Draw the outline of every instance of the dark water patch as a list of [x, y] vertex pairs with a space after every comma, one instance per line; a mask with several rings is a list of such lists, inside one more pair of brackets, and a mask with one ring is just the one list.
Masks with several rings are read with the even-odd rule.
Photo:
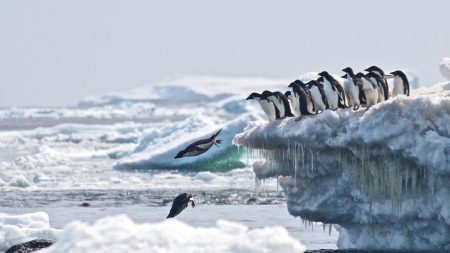
[[213, 205], [253, 205], [280, 204], [286, 202], [286, 197], [284, 193], [275, 191], [265, 192], [256, 192], [252, 190], [233, 189], [221, 190], [211, 190], [205, 191], [195, 190], [191, 191], [183, 189], [178, 191], [163, 189], [165, 190], [80, 190], [48, 191], [2, 192], [2, 198], [0, 198], [0, 206], [7, 208], [23, 208], [46, 207], [73, 207], [82, 205], [84, 203], [89, 203], [89, 207], [121, 207], [134, 205], [141, 206], [163, 206], [170, 205], [175, 197], [179, 194], [184, 192], [188, 192], [196, 195], [196, 202], [200, 204]]

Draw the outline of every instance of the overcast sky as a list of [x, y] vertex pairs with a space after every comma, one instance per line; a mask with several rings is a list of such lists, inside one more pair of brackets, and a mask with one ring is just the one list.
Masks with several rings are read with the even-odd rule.
[[364, 1], [356, 0], [334, 1], [260, 1], [227, 0], [223, 1], [200, 0], [192, 1], [160, 1], [88, 0], [65, 1], [59, 0], [1, 0], [0, 5], [0, 106], [55, 105], [69, 105], [88, 95], [99, 95], [116, 90], [120, 90], [157, 82], [173, 75], [203, 75], [245, 77], [294, 78], [308, 71], [328, 70], [340, 74], [343, 67], [353, 66], [357, 71], [375, 63], [386, 70], [403, 69], [415, 70], [423, 85], [442, 80], [437, 65], [444, 56], [450, 56], [450, 1], [444, 0], [426, 1], [394, 1], [390, 0]]

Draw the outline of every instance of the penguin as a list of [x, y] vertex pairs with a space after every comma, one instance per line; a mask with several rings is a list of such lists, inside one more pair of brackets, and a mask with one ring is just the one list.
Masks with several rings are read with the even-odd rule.
[[182, 212], [189, 204], [190, 203], [193, 208], [195, 207], [195, 203], [193, 198], [195, 195], [190, 194], [186, 193], [182, 193], [175, 198], [172, 204], [172, 206], [168, 215], [166, 218], [172, 218], [176, 216]]
[[389, 88], [387, 80], [388, 78], [392, 78], [392, 76], [390, 75], [386, 75], [382, 69], [374, 65], [364, 70], [370, 73], [373, 73], [379, 76], [382, 80], [383, 90], [384, 96], [384, 100], [388, 100], [389, 96]]
[[378, 75], [373, 72], [369, 72], [366, 76], [369, 80], [370, 81], [377, 86], [378, 94], [378, 99], [377, 103], [380, 103], [385, 101], [384, 84], [384, 80]]
[[323, 111], [330, 108], [328, 102], [323, 85], [315, 80], [312, 80], [307, 83], [306, 84], [311, 94], [311, 98], [314, 105], [315, 110], [316, 114], [319, 111]]
[[354, 110], [357, 110], [361, 104], [360, 97], [360, 91], [359, 86], [358, 86], [356, 77], [351, 67], [347, 67], [341, 70], [347, 74], [341, 77], [345, 79], [344, 85], [344, 89], [346, 96], [347, 100], [347, 104], [349, 107], [353, 107]]
[[345, 94], [344, 90], [339, 82], [326, 71], [323, 71], [317, 75], [321, 76], [317, 81], [322, 83], [324, 86], [330, 108], [331, 109], [343, 108], [347, 108], [345, 100]]
[[220, 129], [217, 133], [213, 134], [210, 138], [206, 139], [199, 140], [191, 144], [181, 151], [175, 156], [175, 160], [176, 159], [189, 156], [197, 156], [206, 152], [207, 151], [214, 145], [218, 146], [222, 141], [223, 140], [217, 139], [217, 137], [222, 129]]
[[292, 88], [292, 92], [291, 92], [295, 109], [299, 116], [302, 115], [313, 115], [315, 111], [314, 105], [311, 97], [311, 93], [306, 84], [299, 80], [295, 80], [295, 81], [291, 83], [288, 87]]
[[390, 73], [391, 74], [394, 76], [394, 86], [392, 94], [394, 97], [398, 95], [403, 94], [407, 96], [409, 96], [410, 92], [410, 88], [408, 79], [404, 73], [402, 71], [398, 70]]
[[296, 116], [300, 116], [300, 112], [296, 110], [294, 103], [299, 99], [296, 99], [294, 98], [291, 91], [286, 91], [284, 95], [287, 97], [290, 105], [291, 112]]
[[253, 99], [257, 101], [262, 109], [266, 115], [269, 121], [272, 121], [276, 119], [276, 109], [273, 103], [266, 99], [262, 99], [261, 96], [263, 95], [253, 92], [255, 93], [251, 93], [246, 99], [246, 100], [250, 100]]
[[366, 100], [365, 104], [368, 108], [369, 107], [378, 103], [378, 89], [376, 85], [369, 81], [369, 79], [362, 73], [360, 72], [356, 74], [356, 78], [358, 79], [358, 84], [361, 88], [361, 89], [365, 96]]
[[292, 117], [296, 116], [291, 112], [289, 101], [286, 96], [283, 93], [276, 91], [271, 93], [269, 96], [264, 96], [264, 92], [262, 97], [267, 99], [273, 103], [278, 110], [279, 112], [279, 117], [276, 119], [282, 119], [288, 117]]

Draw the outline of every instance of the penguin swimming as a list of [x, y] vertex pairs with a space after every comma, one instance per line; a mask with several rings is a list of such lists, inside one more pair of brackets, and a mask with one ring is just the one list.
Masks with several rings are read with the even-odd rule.
[[319, 111], [323, 111], [329, 108], [327, 97], [326, 97], [324, 88], [322, 84], [314, 80], [312, 80], [307, 83], [306, 84], [311, 94], [311, 98], [313, 102], [316, 114]]
[[168, 215], [166, 218], [172, 218], [176, 216], [182, 212], [189, 204], [190, 203], [193, 208], [195, 207], [195, 203], [193, 198], [195, 195], [190, 194], [186, 193], [182, 193], [175, 198], [172, 204], [172, 206]]
[[294, 108], [298, 115], [311, 115], [315, 113], [314, 103], [313, 102], [311, 96], [311, 92], [308, 88], [306, 84], [299, 80], [295, 80], [295, 81], [291, 83], [288, 87], [292, 88], [291, 96], [292, 96]]
[[246, 100], [250, 100], [253, 99], [257, 101], [262, 109], [266, 115], [269, 121], [272, 121], [276, 119], [276, 109], [274, 104], [268, 100], [266, 99], [262, 99], [261, 96], [263, 95], [256, 93], [251, 93], [246, 99]]
[[361, 103], [360, 98], [360, 89], [357, 83], [357, 80], [353, 71], [350, 67], [348, 67], [341, 70], [347, 74], [341, 77], [345, 79], [344, 88], [347, 100], [347, 105], [351, 107], [356, 111], [359, 107]]
[[369, 72], [366, 76], [369, 80], [370, 81], [377, 86], [378, 94], [378, 99], [377, 103], [381, 103], [381, 102], [385, 101], [385, 97], [384, 80], [378, 75], [373, 72]]
[[288, 98], [282, 93], [277, 91], [275, 92], [271, 92], [271, 94], [267, 93], [267, 95], [263, 93], [262, 98], [267, 99], [273, 103], [278, 110], [279, 112], [279, 117], [276, 118], [278, 119], [282, 119], [286, 117], [292, 117], [296, 116], [292, 114], [290, 107], [289, 101]]
[[410, 90], [409, 82], [407, 77], [406, 76], [402, 71], [398, 70], [390, 73], [391, 74], [394, 76], [394, 86], [393, 90], [392, 95], [395, 96], [402, 94], [409, 96]]
[[363, 73], [359, 72], [360, 73], [356, 74], [356, 78], [358, 79], [358, 85], [361, 87], [366, 99], [366, 101], [365, 105], [368, 107], [377, 104], [378, 100], [378, 89], [376, 85], [370, 81], [369, 80]]
[[374, 65], [364, 70], [370, 73], [373, 73], [377, 75], [381, 78], [383, 87], [384, 99], [384, 100], [388, 100], [389, 96], [389, 88], [387, 80], [388, 78], [392, 78], [394, 76], [390, 75], [386, 75], [382, 69]]
[[344, 90], [339, 82], [326, 71], [323, 71], [317, 75], [321, 76], [317, 81], [323, 84], [328, 101], [330, 109], [344, 108], [348, 107], [345, 104], [345, 94]]
[[217, 133], [212, 135], [210, 138], [206, 139], [199, 140], [191, 144], [181, 151], [175, 156], [175, 159], [190, 156], [197, 156], [206, 152], [207, 151], [214, 145], [218, 146], [222, 141], [222, 140], [216, 138], [221, 131], [221, 128]]

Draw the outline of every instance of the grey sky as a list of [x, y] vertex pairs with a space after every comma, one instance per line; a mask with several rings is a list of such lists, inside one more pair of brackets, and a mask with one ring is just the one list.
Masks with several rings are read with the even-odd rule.
[[343, 67], [351, 66], [358, 70], [376, 64], [387, 70], [406, 68], [417, 72], [423, 85], [442, 80], [437, 65], [444, 56], [450, 56], [450, 1], [391, 1], [387, 0], [367, 1], [354, 0], [336, 1], [244, 1], [240, 0], [214, 1], [209, 0], [191, 1], [138, 1], [106, 0], [102, 1], [84, 0], [71, 1], [51, 0], [1, 0], [0, 5], [0, 106], [11, 105], [59, 105], [74, 104], [80, 99], [88, 95], [99, 95], [115, 90], [125, 89], [156, 82], [176, 74], [287, 78], [294, 78], [307, 71], [327, 70], [339, 73]]

